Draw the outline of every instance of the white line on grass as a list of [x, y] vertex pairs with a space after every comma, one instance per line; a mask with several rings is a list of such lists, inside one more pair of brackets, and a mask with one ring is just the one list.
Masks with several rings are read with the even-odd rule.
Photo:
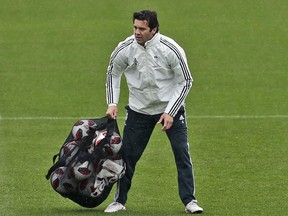
[[271, 118], [288, 118], [288, 115], [256, 115], [232, 115], [228, 116], [222, 115], [208, 116], [209, 115], [205, 116], [187, 116], [187, 118], [192, 118], [196, 119], [198, 118], [203, 119], [207, 118], [208, 119], [250, 119]]
[[[188, 119], [258, 119], [277, 118], [288, 118], [288, 115], [205, 115], [203, 116], [187, 116]], [[3, 120], [13, 121], [26, 120], [71, 120], [75, 119], [76, 120], [81, 119], [85, 119], [102, 118], [100, 117], [73, 117], [47, 116], [30, 116], [24, 117], [26, 116], [20, 117], [22, 116], [16, 117], [4, 117], [0, 116], [0, 121]], [[118, 119], [123, 119], [126, 117], [118, 117]]]

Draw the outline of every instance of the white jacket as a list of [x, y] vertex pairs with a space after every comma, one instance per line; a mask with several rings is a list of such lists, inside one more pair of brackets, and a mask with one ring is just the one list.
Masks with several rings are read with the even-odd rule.
[[111, 55], [107, 72], [106, 93], [107, 104], [118, 104], [120, 92], [120, 87], [121, 77], [124, 72], [129, 90], [129, 107], [133, 110], [137, 112], [150, 115], [159, 114], [164, 112], [174, 117], [183, 103], [192, 85], [193, 80], [187, 64], [186, 56], [183, 49], [173, 40], [157, 32], [154, 37], [143, 46], [139, 45], [136, 41], [133, 35], [120, 42]]

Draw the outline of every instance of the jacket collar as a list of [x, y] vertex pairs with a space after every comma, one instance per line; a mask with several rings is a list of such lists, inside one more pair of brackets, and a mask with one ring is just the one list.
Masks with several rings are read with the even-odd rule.
[[144, 46], [141, 45], [137, 43], [136, 39], [135, 42], [136, 43], [138, 44], [136, 45], [143, 47], [144, 49], [147, 48], [155, 46], [160, 40], [160, 34], [159, 32], [155, 34], [151, 40], [147, 41], [144, 45]]
[[160, 34], [158, 33], [156, 33], [152, 39], [146, 42], [144, 46], [147, 48], [153, 46], [160, 41]]

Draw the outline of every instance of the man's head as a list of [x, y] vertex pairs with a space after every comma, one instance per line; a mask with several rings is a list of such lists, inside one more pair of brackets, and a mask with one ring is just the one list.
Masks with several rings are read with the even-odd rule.
[[144, 45], [148, 40], [152, 39], [155, 34], [159, 31], [159, 25], [157, 17], [157, 13], [155, 11], [145, 10], [141, 10], [143, 11], [133, 13], [133, 17], [134, 33], [136, 40], [140, 45]]

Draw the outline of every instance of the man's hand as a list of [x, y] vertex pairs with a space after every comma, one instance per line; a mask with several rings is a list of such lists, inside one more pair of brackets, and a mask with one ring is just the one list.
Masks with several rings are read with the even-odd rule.
[[109, 118], [114, 119], [116, 119], [118, 110], [118, 107], [115, 105], [111, 106], [109, 106], [106, 112], [106, 114]]
[[158, 122], [157, 122], [158, 124], [163, 122], [163, 126], [161, 130], [164, 131], [170, 129], [173, 124], [173, 117], [167, 114], [168, 113], [163, 113], [160, 118]]

